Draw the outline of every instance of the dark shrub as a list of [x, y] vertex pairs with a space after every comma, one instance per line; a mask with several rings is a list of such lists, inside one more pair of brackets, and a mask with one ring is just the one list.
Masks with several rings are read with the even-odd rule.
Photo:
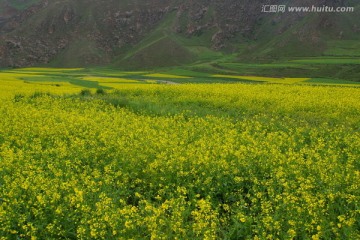
[[13, 102], [19, 102], [26, 97], [24, 96], [26, 95], [21, 94], [17, 94], [15, 95], [13, 100], [15, 101]]
[[91, 95], [91, 91], [88, 89], [83, 89], [82, 91], [81, 89], [80, 96], [90, 96]]
[[101, 89], [97, 89], [96, 92], [96, 94], [101, 95], [105, 95], [106, 93], [106, 91], [105, 90], [100, 88]]

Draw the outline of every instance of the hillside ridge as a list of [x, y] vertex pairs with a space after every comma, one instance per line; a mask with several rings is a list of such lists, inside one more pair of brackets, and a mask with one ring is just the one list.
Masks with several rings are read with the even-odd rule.
[[160, 0], [114, 1], [83, 0], [35, 1], [26, 0], [20, 1], [10, 1], [2, 0], [0, 4], [0, 67], [19, 67], [49, 64], [53, 66], [68, 67], [103, 65], [110, 65], [126, 68], [146, 68], [178, 65], [218, 58], [223, 55], [233, 54], [237, 55], [236, 61], [269, 61], [285, 57], [306, 57], [321, 56], [330, 50], [334, 41], [355, 41], [360, 39], [360, 27], [359, 2], [348, 0], [333, 1], [331, 6], [355, 6], [355, 13], [265, 13], [261, 11], [265, 4], [279, 5], [283, 4], [295, 6], [321, 6], [329, 3], [323, 0], [294, 1], [282, 0], [267, 1], [231, 0], [202, 0], [194, 1]]

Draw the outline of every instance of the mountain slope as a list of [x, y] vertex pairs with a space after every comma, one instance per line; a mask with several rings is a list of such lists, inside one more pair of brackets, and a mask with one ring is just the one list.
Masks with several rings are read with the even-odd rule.
[[[335, 52], [341, 53], [341, 43], [345, 41], [357, 41], [360, 37], [359, 3], [351, 0], [332, 1], [333, 6], [357, 6], [356, 12], [339, 14], [331, 13], [286, 13], [274, 14], [261, 12], [264, 1], [256, 0], [184, 0], [152, 0], [122, 1], [112, 0], [104, 1], [94, 0], [22, 1], [13, 1], [11, 6], [16, 13], [3, 17], [0, 32], [0, 66], [24, 66], [44, 64], [50, 64], [54, 66], [86, 66], [111, 64], [115, 66], [127, 68], [140, 68], [179, 65], [199, 61], [206, 61], [219, 58], [224, 54], [233, 53], [238, 55], [237, 61], [249, 61], [270, 60], [287, 57], [318, 56]], [[283, 4], [295, 6], [305, 6], [329, 4], [326, 0], [303, 1], [275, 0], [265, 2], [269, 4]], [[8, 1], [0, 1], [1, 6], [10, 6]], [[359, 46], [354, 44], [355, 49]]]

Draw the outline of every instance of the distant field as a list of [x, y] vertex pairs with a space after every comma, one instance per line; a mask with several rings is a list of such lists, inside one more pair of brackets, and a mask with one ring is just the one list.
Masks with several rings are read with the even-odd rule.
[[[191, 70], [226, 75], [249, 76], [287, 78], [306, 78], [329, 79], [351, 81], [356, 82], [360, 82], [360, 58], [357, 56], [348, 55], [338, 56], [330, 55], [321, 57], [286, 59], [286, 58], [269, 61], [264, 61], [264, 63], [248, 63], [234, 62], [234, 60], [219, 60], [212, 63], [205, 63], [195, 64], [189, 67]], [[341, 51], [334, 47], [333, 51]], [[357, 50], [352, 48], [349, 51]]]
[[[253, 67], [252, 74], [241, 75], [234, 72], [229, 72], [223, 71], [220, 75], [216, 73], [184, 68], [166, 69], [155, 72], [135, 71], [137, 72], [117, 71], [113, 69], [105, 68], [84, 69], [82, 68], [26, 68], [0, 71], [0, 85], [4, 87], [0, 90], [5, 92], [2, 96], [9, 92], [26, 93], [30, 93], [36, 91], [48, 91], [56, 93], [73, 93], [78, 91], [83, 88], [88, 88], [93, 90], [100, 89], [113, 90], [123, 88], [123, 84], [176, 84], [199, 83], [259, 83], [263, 84], [267, 83], [278, 84], [310, 84], [356, 86], [360, 86], [360, 82], [347, 81], [335, 78], [326, 78], [306, 76], [298, 77], [290, 77], [286, 76], [280, 77], [270, 77], [265, 75], [261, 75], [261, 64], [247, 65]], [[264, 67], [270, 69], [275, 64], [264, 64]], [[281, 64], [277, 67], [292, 66], [293, 62], [288, 65]], [[244, 64], [231, 64], [228, 66], [244, 66]]]
[[343, 58], [337, 57], [339, 58], [317, 58], [301, 59], [290, 61], [293, 62], [297, 63], [314, 64], [360, 64], [360, 59], [356, 58]]
[[244, 76], [226, 75], [213, 75], [213, 77], [218, 78], [229, 78], [245, 80], [253, 81], [258, 82], [276, 83], [287, 84], [291, 84], [305, 82], [311, 79], [309, 78], [280, 78], [268, 77], [250, 76]]

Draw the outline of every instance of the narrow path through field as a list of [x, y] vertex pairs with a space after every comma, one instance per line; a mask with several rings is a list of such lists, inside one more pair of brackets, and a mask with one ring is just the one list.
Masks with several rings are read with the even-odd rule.
[[[156, 81], [156, 83], [171, 85], [178, 85], [183, 83], [181, 83], [171, 81], [165, 80], [152, 79], [152, 81]], [[143, 81], [145, 82], [149, 80], [150, 79], [139, 79], [137, 80]]]

